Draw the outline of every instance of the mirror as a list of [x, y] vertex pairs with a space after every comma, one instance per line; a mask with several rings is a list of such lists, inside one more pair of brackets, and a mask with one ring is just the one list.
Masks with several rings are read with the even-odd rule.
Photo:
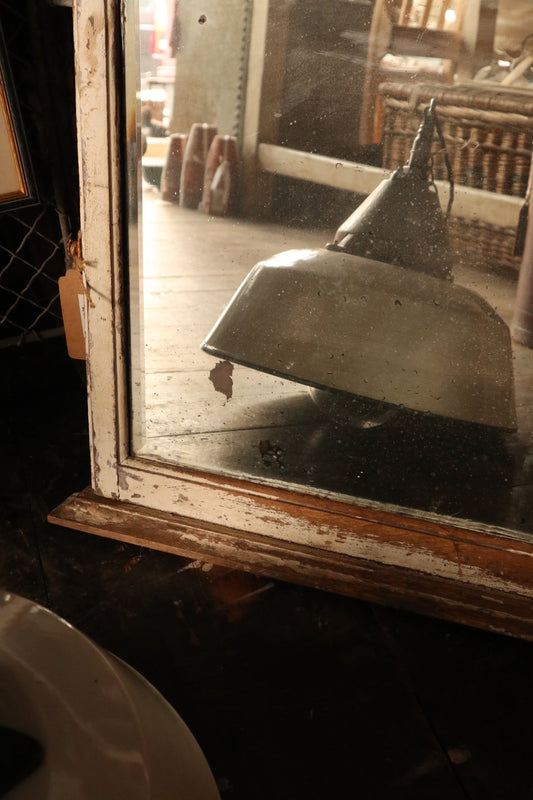
[[[533, 125], [533, 51], [525, 34], [533, 31], [530, 3], [503, 2], [395, 2], [391, 0], [205, 0], [201, 7], [187, 0], [128, 0], [126, 33], [126, 119], [129, 226], [129, 292], [131, 355], [131, 448], [135, 455], [169, 464], [315, 494], [372, 503], [532, 534], [531, 489], [533, 410], [533, 349], [510, 339], [521, 263], [515, 247], [529, 179]], [[436, 111], [413, 155], [413, 141], [433, 97]], [[388, 176], [411, 160], [411, 167], [392, 183]], [[456, 194], [449, 219], [446, 214], [453, 184]]]

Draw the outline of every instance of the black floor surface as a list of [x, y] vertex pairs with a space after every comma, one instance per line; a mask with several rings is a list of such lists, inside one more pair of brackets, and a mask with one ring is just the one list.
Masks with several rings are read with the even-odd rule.
[[0, 351], [0, 553], [0, 587], [44, 604], [144, 674], [178, 710], [201, 744], [219, 785], [222, 800], [307, 800], [331, 798], [430, 800], [528, 800], [533, 797], [533, 644], [254, 576], [57, 528], [46, 523], [46, 512], [89, 482], [85, 389], [75, 363], [68, 359], [61, 339]]

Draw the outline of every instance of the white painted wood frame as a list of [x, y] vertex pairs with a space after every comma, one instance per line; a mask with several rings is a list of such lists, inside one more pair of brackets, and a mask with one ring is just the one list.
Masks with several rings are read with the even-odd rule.
[[[129, 448], [129, 414], [127, 398], [127, 342], [124, 290], [127, 261], [122, 213], [121, 158], [121, 9], [119, 0], [74, 0], [74, 20], [76, 49], [77, 115], [81, 185], [83, 255], [88, 292], [88, 322], [87, 355], [92, 487], [69, 499], [49, 516], [57, 524], [328, 589], [533, 639], [533, 541], [527, 535], [351, 498], [233, 479], [133, 457]], [[264, 159], [276, 153], [263, 151]]]

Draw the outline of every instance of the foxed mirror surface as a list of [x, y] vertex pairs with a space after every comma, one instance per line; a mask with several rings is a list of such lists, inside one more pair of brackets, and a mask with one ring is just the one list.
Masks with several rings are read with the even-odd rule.
[[[523, 250], [533, 126], [533, 13], [526, 2], [295, 0], [178, 0], [139, 0], [128, 4], [126, 44], [131, 362], [131, 448], [135, 455], [170, 464], [308, 492], [388, 505], [526, 533], [532, 532], [533, 350], [528, 346], [528, 313], [533, 277]], [[456, 192], [449, 216], [450, 183]], [[424, 134], [415, 137], [426, 113]]]

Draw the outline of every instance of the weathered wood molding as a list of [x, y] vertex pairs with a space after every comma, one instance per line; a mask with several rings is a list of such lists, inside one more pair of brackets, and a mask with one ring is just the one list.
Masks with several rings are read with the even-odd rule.
[[[173, 515], [130, 503], [105, 499], [88, 489], [71, 497], [49, 515], [49, 521], [57, 525], [130, 543], [326, 590], [527, 639], [533, 640], [533, 544], [510, 540], [501, 534], [488, 531], [465, 531], [425, 520], [416, 520], [356, 506], [346, 535], [360, 542], [367, 557], [351, 556], [329, 550]], [[397, 557], [387, 562], [382, 556], [390, 546], [391, 536], [396, 536]], [[364, 545], [370, 534], [382, 542], [379, 551], [365, 550]], [[448, 565], [437, 574], [428, 570], [438, 562]]]

